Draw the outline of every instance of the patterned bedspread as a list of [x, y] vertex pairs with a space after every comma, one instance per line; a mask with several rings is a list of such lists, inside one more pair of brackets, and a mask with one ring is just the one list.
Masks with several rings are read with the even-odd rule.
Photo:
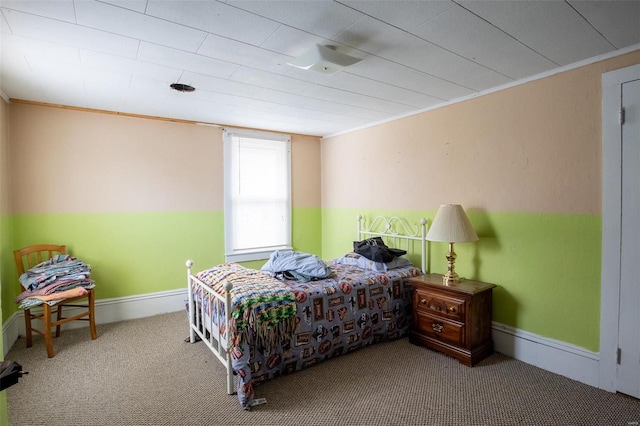
[[198, 273], [197, 277], [221, 295], [225, 295], [225, 285], [230, 282], [233, 286], [231, 291], [232, 301], [232, 313], [233, 323], [229, 324], [233, 337], [230, 343], [232, 347], [244, 344], [256, 345], [267, 350], [273, 350], [279, 342], [289, 340], [294, 330], [296, 308], [294, 295], [288, 286], [262, 272], [246, 268], [236, 263], [227, 263]]
[[[271, 378], [310, 367], [324, 360], [350, 352], [371, 344], [396, 339], [407, 334], [411, 320], [411, 289], [405, 285], [406, 278], [421, 275], [420, 269], [410, 266], [384, 272], [370, 271], [347, 265], [331, 264], [332, 275], [327, 279], [303, 283], [298, 281], [280, 281], [257, 271], [255, 278], [264, 281], [248, 284], [251, 289], [267, 284], [295, 298], [295, 308], [292, 315], [293, 327], [289, 336], [272, 341], [273, 345], [254, 344], [249, 340], [236, 341], [230, 347], [234, 372], [239, 376], [238, 397], [242, 406], [246, 408], [250, 407], [254, 392], [254, 386]], [[218, 291], [224, 292], [222, 284], [218, 283]], [[214, 317], [225, 318], [215, 313]]]

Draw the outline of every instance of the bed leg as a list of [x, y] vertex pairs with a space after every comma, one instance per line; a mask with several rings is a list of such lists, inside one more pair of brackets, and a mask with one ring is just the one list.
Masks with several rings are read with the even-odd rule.
[[230, 352], [227, 352], [227, 392], [230, 396], [231, 395], [235, 394], [234, 387], [233, 369], [232, 365], [231, 356]]
[[188, 313], [189, 317], [189, 328], [190, 332], [189, 337], [190, 343], [195, 343], [196, 339], [195, 332], [193, 328], [194, 322], [195, 313], [193, 295], [192, 291], [191, 276], [192, 272], [193, 260], [190, 259], [186, 261], [187, 273], [187, 277], [188, 301], [189, 309]]
[[[233, 286], [231, 282], [227, 281], [224, 286], [225, 290], [225, 306], [226, 322], [227, 326], [225, 332], [226, 341], [231, 343], [231, 327], [229, 326], [232, 322], [232, 318], [231, 305], [232, 307], [231, 293]], [[234, 393], [234, 383], [233, 372], [232, 355], [230, 350], [227, 350], [227, 358], [226, 356], [227, 364], [227, 393], [230, 395]]]

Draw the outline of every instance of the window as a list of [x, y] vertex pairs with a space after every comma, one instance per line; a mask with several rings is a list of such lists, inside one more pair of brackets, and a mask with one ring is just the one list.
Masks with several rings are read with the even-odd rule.
[[291, 196], [290, 173], [290, 136], [233, 129], [224, 131], [225, 221], [225, 242], [226, 262], [265, 259], [276, 249], [291, 249]]

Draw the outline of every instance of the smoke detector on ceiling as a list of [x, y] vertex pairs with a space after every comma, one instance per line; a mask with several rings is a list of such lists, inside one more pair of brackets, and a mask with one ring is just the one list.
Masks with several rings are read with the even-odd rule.
[[305, 70], [311, 70], [327, 74], [332, 74], [342, 70], [346, 67], [353, 65], [363, 60], [337, 51], [336, 46], [325, 46], [317, 44], [301, 56], [287, 64]]

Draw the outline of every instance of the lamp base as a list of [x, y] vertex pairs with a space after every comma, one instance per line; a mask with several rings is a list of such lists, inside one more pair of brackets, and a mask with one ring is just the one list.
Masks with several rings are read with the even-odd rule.
[[460, 280], [458, 275], [455, 271], [455, 261], [457, 256], [454, 250], [454, 243], [449, 243], [449, 251], [446, 256], [448, 263], [448, 270], [443, 276], [443, 284], [448, 285], [458, 283]]
[[452, 271], [448, 271], [447, 273], [443, 275], [443, 284], [446, 285], [450, 285], [455, 284], [460, 282], [460, 278], [459, 278], [458, 274]]

